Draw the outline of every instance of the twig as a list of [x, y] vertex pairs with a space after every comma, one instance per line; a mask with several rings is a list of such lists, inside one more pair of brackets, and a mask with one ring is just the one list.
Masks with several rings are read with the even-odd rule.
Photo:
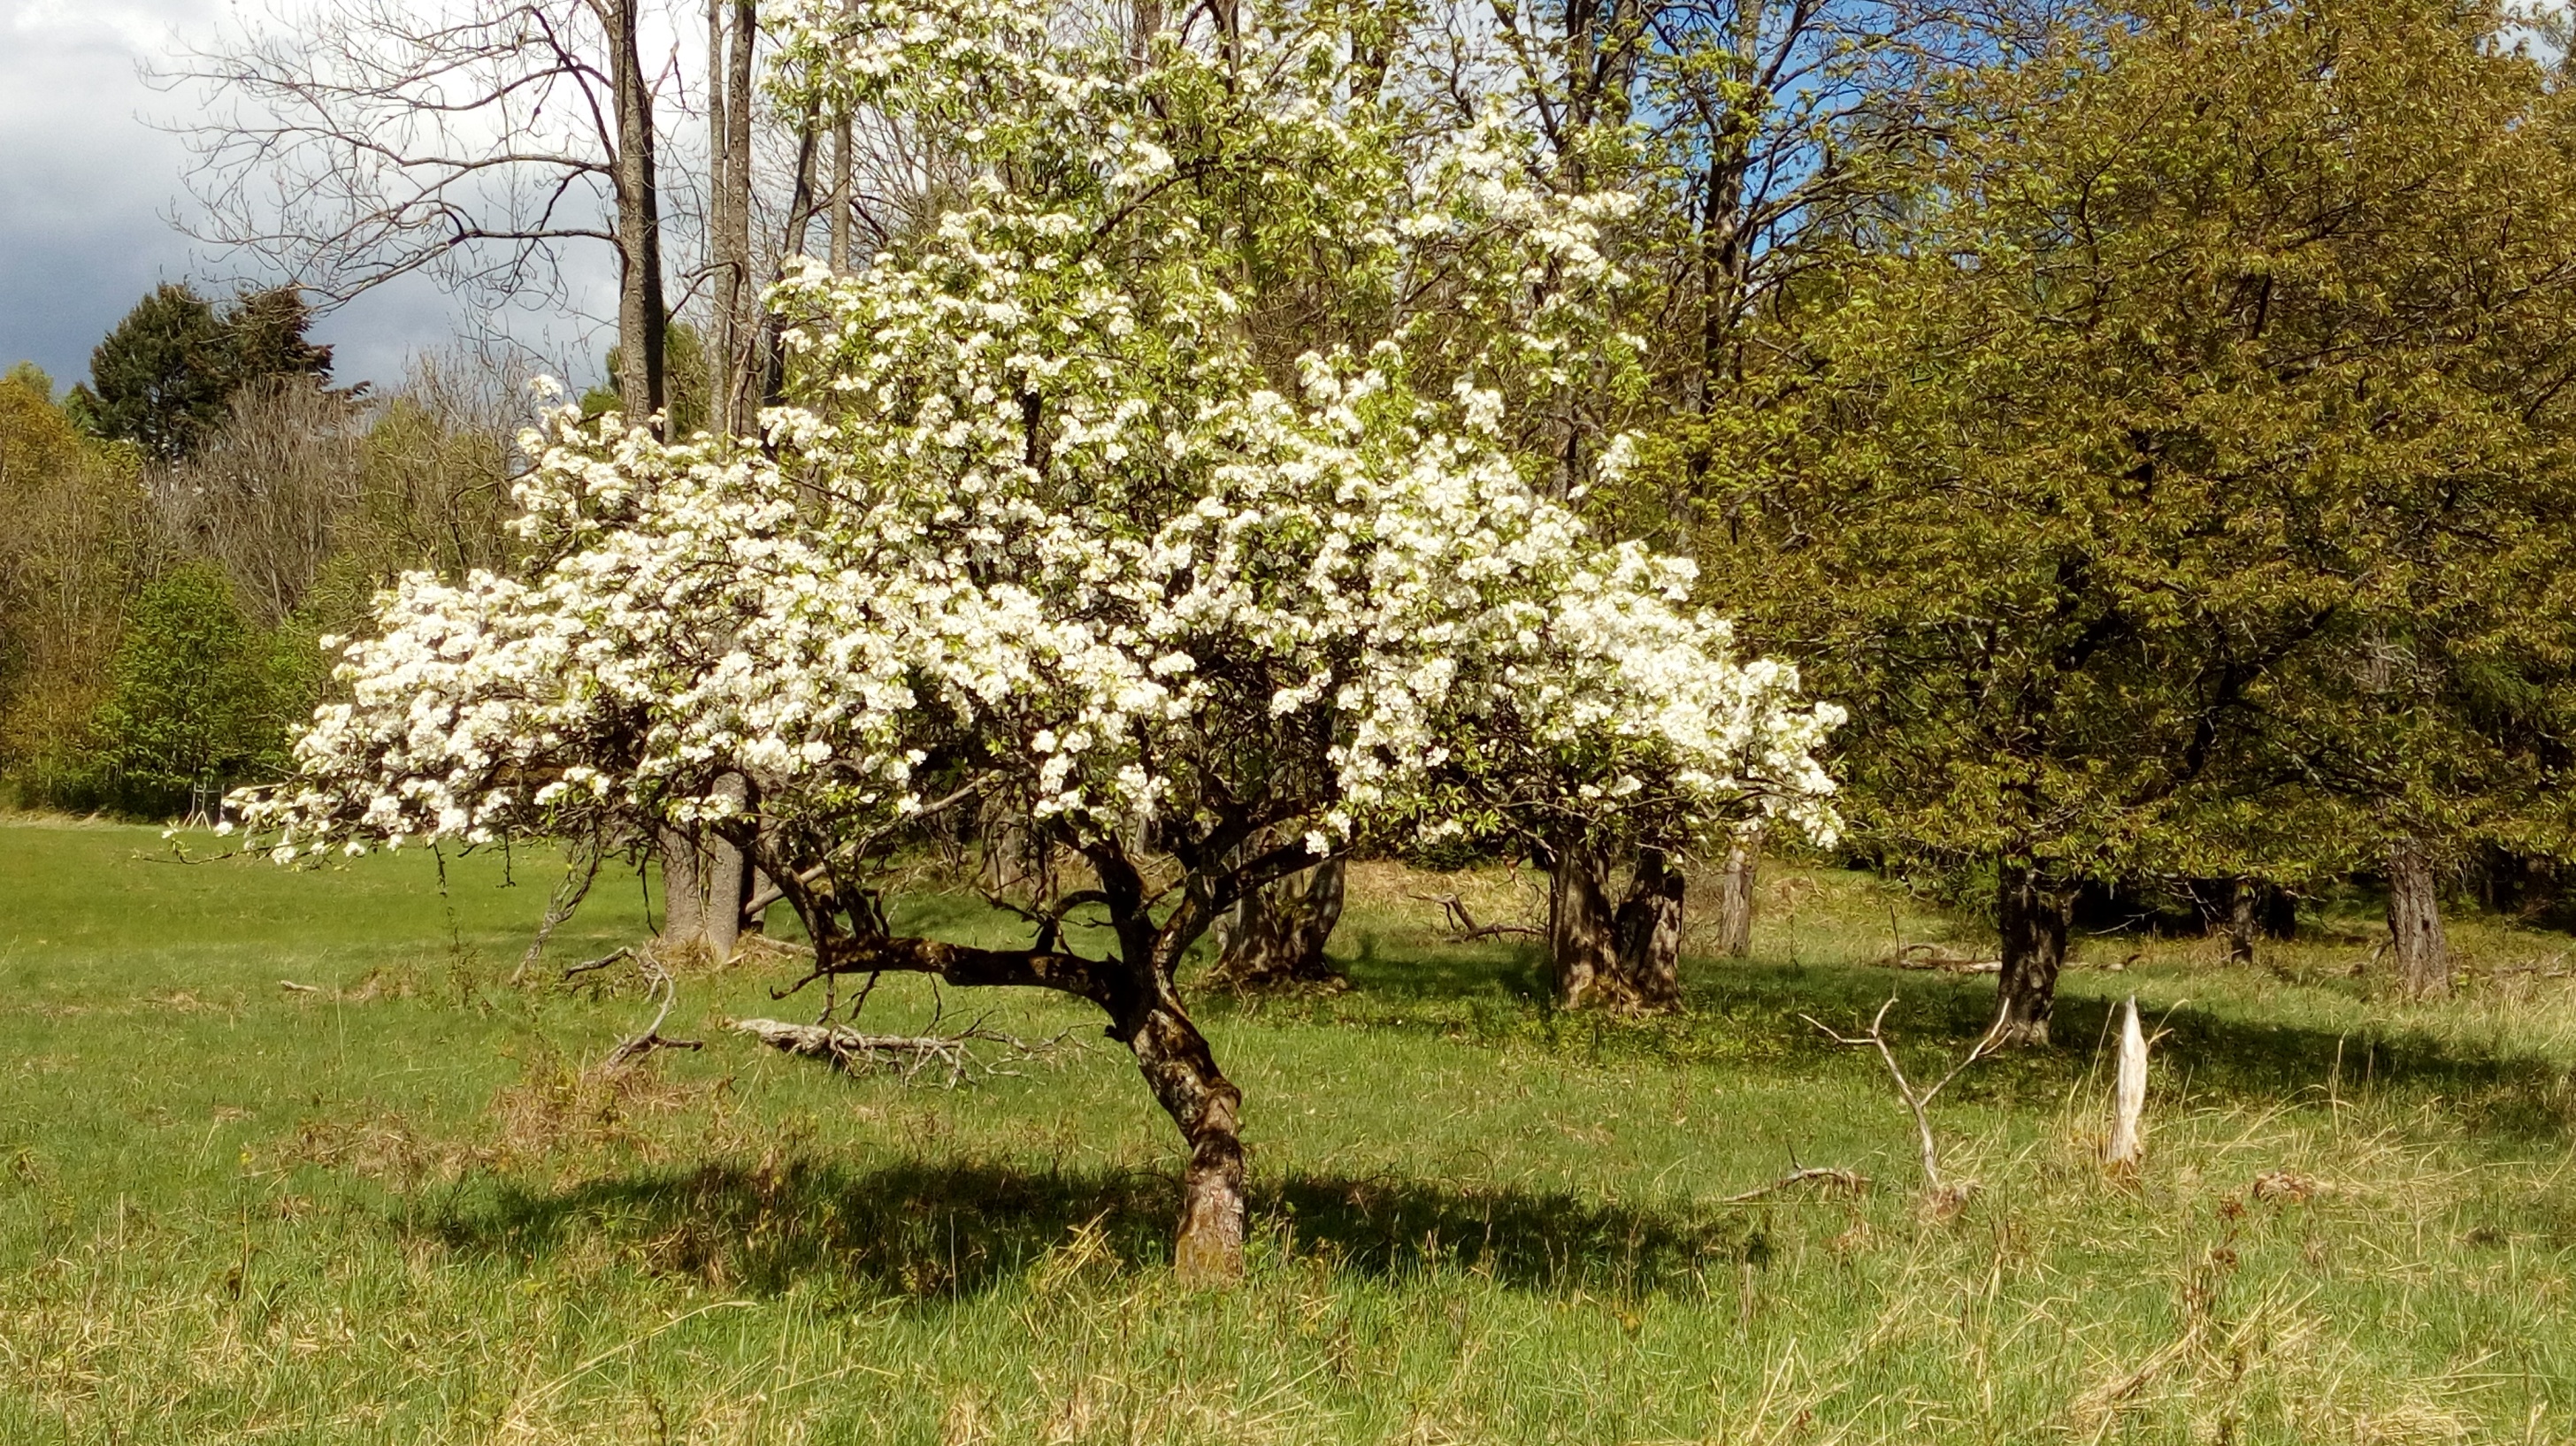
[[637, 957], [633, 947], [622, 947], [606, 955], [568, 966], [561, 973], [561, 980], [568, 981], [577, 975], [604, 969], [621, 961]]
[[1999, 1010], [1996, 1019], [1963, 1059], [1928, 1088], [1918, 1089], [1905, 1075], [1882, 1031], [1885, 1016], [1899, 1000], [1892, 994], [1874, 1017], [1867, 1033], [1857, 1037], [1845, 1036], [1803, 1013], [1799, 1016], [1833, 1042], [1848, 1047], [1874, 1047], [1886, 1065], [1900, 1095], [1912, 1115], [1918, 1131], [1920, 1160], [1927, 1188], [1938, 1194], [1958, 1194], [1946, 1188], [1940, 1173], [1936, 1141], [1928, 1116], [1929, 1103], [1967, 1068], [1993, 1051], [2001, 1037], [2008, 1014]]
[[1744, 1192], [1726, 1197], [1722, 1203], [1744, 1203], [1760, 1199], [1798, 1185], [1810, 1182], [1826, 1182], [1855, 1194], [1865, 1191], [1871, 1182], [1868, 1177], [1847, 1169], [1831, 1167], [1810, 1167], [1795, 1170], [1777, 1180]]
[[280, 987], [290, 991], [306, 993], [316, 993], [320, 992], [317, 986], [299, 983], [281, 978], [278, 982]]
[[547, 910], [525, 954], [508, 982], [517, 986], [535, 966], [552, 934], [577, 911], [596, 879], [604, 854], [604, 847], [594, 834], [568, 864], [565, 878], [551, 894]]

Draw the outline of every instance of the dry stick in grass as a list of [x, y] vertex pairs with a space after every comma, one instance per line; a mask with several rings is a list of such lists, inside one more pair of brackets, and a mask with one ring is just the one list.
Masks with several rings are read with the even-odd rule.
[[1869, 1177], [1851, 1170], [1832, 1167], [1809, 1167], [1795, 1170], [1772, 1182], [1725, 1198], [1723, 1202], [1730, 1204], [1751, 1202], [1804, 1183], [1817, 1182], [1833, 1185], [1855, 1194], [1865, 1191], [1870, 1183]]
[[1798, 1016], [1835, 1043], [1849, 1047], [1874, 1047], [1886, 1065], [1903, 1100], [1912, 1115], [1918, 1131], [1921, 1166], [1928, 1189], [1937, 1194], [1952, 1193], [1941, 1178], [1935, 1137], [1928, 1119], [1928, 1104], [1967, 1068], [1994, 1051], [2008, 1016], [2002, 1011], [1969, 1053], [1929, 1088], [1918, 1089], [1907, 1079], [1883, 1033], [1883, 1019], [1899, 1000], [1893, 995], [1879, 1008], [1865, 1036], [1845, 1036], [1807, 1015]]
[[620, 1043], [602, 1062], [602, 1070], [614, 1069], [629, 1061], [662, 1048], [695, 1050], [703, 1048], [703, 1041], [676, 1040], [663, 1037], [659, 1032], [676, 1000], [676, 982], [662, 964], [648, 952], [639, 954], [630, 949], [621, 949], [612, 955], [567, 969], [565, 978], [579, 971], [603, 967], [622, 956], [634, 958], [645, 972], [649, 994], [660, 1001], [653, 1023], [644, 1032]]
[[1471, 942], [1482, 939], [1508, 935], [1544, 937], [1545, 931], [1531, 926], [1505, 923], [1479, 925], [1474, 921], [1463, 900], [1457, 893], [1435, 896], [1408, 893], [1406, 897], [1439, 906], [1451, 927], [1451, 942]]
[[[1014, 1073], [1000, 1065], [1044, 1058], [1069, 1041], [1066, 1034], [1035, 1043], [974, 1025], [957, 1034], [911, 1036], [866, 1034], [849, 1028], [799, 1024], [767, 1019], [737, 1020], [734, 1030], [754, 1037], [779, 1050], [804, 1057], [829, 1059], [848, 1072], [879, 1067], [895, 1069], [907, 1085], [933, 1065], [946, 1066], [945, 1088], [972, 1079], [979, 1066], [986, 1078]], [[977, 1061], [966, 1046], [973, 1041], [995, 1042], [1010, 1051], [1001, 1063]]]

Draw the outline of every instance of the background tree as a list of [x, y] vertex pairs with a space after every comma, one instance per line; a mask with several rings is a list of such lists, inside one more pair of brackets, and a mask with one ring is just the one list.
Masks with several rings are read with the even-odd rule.
[[130, 445], [101, 445], [51, 400], [52, 384], [40, 371], [22, 365], [0, 381], [0, 503], [11, 523], [0, 531], [0, 786], [20, 804], [95, 807], [90, 724], [105, 692], [106, 662], [124, 632], [126, 606], [151, 548], [138, 457]]
[[246, 387], [291, 381], [326, 383], [331, 370], [331, 348], [305, 339], [312, 315], [295, 287], [247, 290], [220, 313], [186, 284], [164, 283], [138, 303], [93, 351], [90, 381], [73, 389], [71, 409], [98, 436], [137, 443], [147, 456], [166, 465], [193, 454], [220, 425], [237, 393]]
[[663, 403], [662, 330], [667, 321], [655, 93], [643, 59], [647, 22], [642, 0], [478, 0], [462, 8], [391, 0], [361, 2], [287, 11], [229, 34], [212, 49], [185, 54], [158, 79], [204, 92], [208, 108], [184, 127], [195, 154], [196, 234], [292, 278], [330, 306], [403, 276], [426, 274], [487, 313], [547, 304], [569, 310], [577, 295], [578, 249], [604, 246], [617, 265], [620, 390], [640, 417]]
[[[2147, 7], [2067, 31], [2036, 59], [1962, 78], [1940, 144], [1893, 156], [1886, 213], [1852, 282], [1811, 329], [1812, 366], [1791, 380], [1800, 427], [1747, 460], [1718, 580], [1857, 717], [1846, 758], [1860, 833], [1896, 864], [1959, 867], [1989, 878], [2002, 933], [2007, 1030], [2043, 1040], [2075, 887], [2150, 872], [2304, 880], [2352, 866], [2346, 846], [2495, 829], [2549, 810], [2569, 616], [2557, 597], [2568, 476], [2561, 385], [2573, 280], [2565, 109], [2538, 65], [2502, 47], [2496, 11], [2415, 0], [2317, 0], [2296, 5]], [[2370, 662], [2402, 645], [2420, 678]]]
[[106, 795], [121, 809], [148, 817], [171, 817], [186, 809], [194, 793], [284, 771], [285, 730], [271, 680], [274, 663], [266, 635], [246, 618], [222, 569], [206, 562], [189, 562], [169, 570], [142, 589], [130, 610], [125, 636], [110, 663], [110, 690], [96, 722], [105, 755], [98, 760]]

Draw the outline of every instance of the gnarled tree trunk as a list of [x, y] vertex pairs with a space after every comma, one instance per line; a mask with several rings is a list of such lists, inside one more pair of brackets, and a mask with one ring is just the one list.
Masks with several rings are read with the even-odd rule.
[[2388, 853], [2388, 918], [2392, 939], [2392, 957], [2401, 991], [2411, 999], [2434, 999], [2449, 994], [2450, 971], [2445, 934], [2440, 914], [2438, 880], [2431, 851], [2422, 838], [2407, 835], [2391, 843]]
[[1679, 1007], [1678, 957], [1683, 932], [1685, 879], [1661, 849], [1640, 849], [1628, 896], [1622, 903], [1615, 919], [1615, 940], [1621, 978], [1642, 1007], [1660, 1011]]
[[1211, 932], [1219, 945], [1219, 957], [1206, 979], [1209, 985], [1245, 990], [1338, 980], [1340, 976], [1326, 957], [1325, 948], [1342, 912], [1346, 892], [1347, 858], [1337, 856], [1307, 871], [1272, 883], [1245, 896]]
[[1561, 1008], [1577, 1008], [1598, 1002], [1620, 1002], [1623, 995], [1614, 938], [1614, 918], [1606, 887], [1607, 866], [1599, 848], [1586, 842], [1567, 842], [1553, 849], [1548, 934], [1555, 998]]
[[1754, 919], [1757, 868], [1762, 840], [1759, 829], [1739, 833], [1731, 844], [1720, 876], [1717, 909], [1718, 949], [1725, 957], [1743, 957], [1749, 954], [1751, 932]]
[[1168, 990], [1157, 990], [1157, 996], [1121, 1025], [1149, 1088], [1180, 1129], [1190, 1151], [1175, 1242], [1175, 1269], [1184, 1279], [1227, 1280], [1241, 1275], [1246, 1224], [1244, 1155], [1239, 1132], [1241, 1091], [1223, 1076], [1206, 1041]]
[[2069, 923], [2069, 901], [2063, 893], [2048, 887], [2037, 871], [2023, 863], [2005, 863], [1999, 870], [1999, 919], [2001, 935], [2000, 1013], [1999, 1043], [2047, 1044], [2055, 988], [2064, 957]]

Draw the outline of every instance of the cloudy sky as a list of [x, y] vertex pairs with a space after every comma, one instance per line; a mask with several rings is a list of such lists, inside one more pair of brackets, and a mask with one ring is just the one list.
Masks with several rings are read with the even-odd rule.
[[[190, 98], [153, 90], [137, 76], [138, 63], [168, 55], [175, 39], [207, 40], [236, 8], [225, 0], [0, 0], [0, 367], [31, 359], [66, 386], [86, 376], [89, 350], [140, 296], [162, 280], [193, 280], [212, 295], [229, 291], [241, 268], [194, 245], [171, 221], [184, 202], [185, 147], [152, 122], [184, 118]], [[316, 334], [336, 346], [341, 379], [396, 382], [412, 352], [442, 345], [454, 331], [447, 303], [433, 289], [417, 284], [365, 296], [324, 320]]]

